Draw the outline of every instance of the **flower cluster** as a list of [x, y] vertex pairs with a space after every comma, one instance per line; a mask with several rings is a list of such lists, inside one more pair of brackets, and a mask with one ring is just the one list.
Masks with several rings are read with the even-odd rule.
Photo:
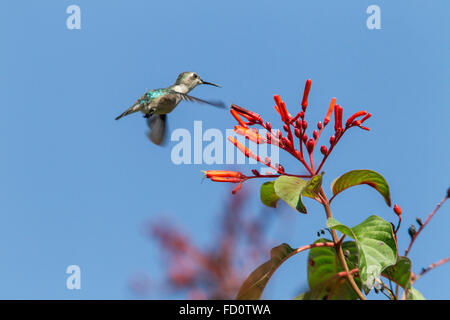
[[[299, 112], [294, 117], [289, 113], [284, 102], [279, 95], [274, 95], [275, 104], [274, 108], [279, 115], [283, 124], [282, 131], [273, 129], [271, 122], [264, 122], [261, 115], [236, 105], [232, 103], [230, 111], [238, 123], [234, 129], [236, 133], [257, 144], [267, 143], [278, 147], [284, 150], [301, 162], [307, 171], [309, 175], [299, 175], [287, 174], [283, 166], [277, 163], [272, 163], [269, 157], [262, 159], [233, 137], [229, 136], [228, 140], [241, 152], [247, 157], [255, 160], [274, 170], [277, 174], [261, 174], [256, 170], [252, 170], [253, 176], [247, 176], [239, 172], [210, 170], [204, 172], [207, 178], [217, 182], [224, 182], [239, 183], [238, 187], [233, 190], [233, 194], [238, 190], [243, 182], [251, 178], [277, 177], [281, 175], [288, 175], [300, 177], [312, 177], [318, 174], [332, 151], [347, 130], [353, 127], [358, 127], [364, 130], [371, 130], [367, 127], [363, 126], [364, 122], [372, 116], [366, 111], [359, 111], [351, 116], [343, 124], [343, 108], [336, 103], [336, 98], [332, 98], [326, 114], [323, 121], [319, 121], [308, 136], [308, 122], [305, 118], [308, 107], [308, 98], [311, 87], [311, 80], [307, 79]], [[329, 139], [329, 145], [320, 145], [320, 151], [322, 158], [318, 166], [315, 166], [313, 154], [319, 139], [324, 129], [331, 121], [334, 113], [334, 132]], [[255, 125], [260, 126], [266, 130], [266, 135], [262, 136], [255, 127], [249, 128]]]

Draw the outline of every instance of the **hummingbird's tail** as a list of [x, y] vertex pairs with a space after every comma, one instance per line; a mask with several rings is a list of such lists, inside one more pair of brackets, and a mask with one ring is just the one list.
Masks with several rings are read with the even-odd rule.
[[136, 112], [139, 111], [140, 106], [141, 105], [137, 104], [131, 107], [121, 114], [114, 119], [117, 120], [125, 116]]

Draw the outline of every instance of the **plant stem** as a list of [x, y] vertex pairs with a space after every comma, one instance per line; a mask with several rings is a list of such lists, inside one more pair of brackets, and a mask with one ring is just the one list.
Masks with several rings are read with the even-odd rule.
[[[337, 255], [341, 265], [346, 273], [347, 280], [352, 288], [361, 300], [366, 300], [366, 298], [359, 288], [354, 279], [352, 274], [349, 271], [341, 245], [335, 229], [330, 229], [337, 254]], [[322, 198], [322, 203], [326, 211], [327, 219], [331, 218], [332, 216], [330, 205], [328, 200], [322, 188], [321, 187], [320, 194]]]
[[405, 252], [404, 256], [406, 257], [410, 251], [413, 244], [415, 240], [420, 233], [425, 227], [429, 222], [431, 219], [435, 214], [448, 198], [448, 196], [447, 196], [440, 202], [439, 202], [433, 211], [427, 218], [426, 220], [421, 226], [411, 239], [410, 243], [408, 247]]

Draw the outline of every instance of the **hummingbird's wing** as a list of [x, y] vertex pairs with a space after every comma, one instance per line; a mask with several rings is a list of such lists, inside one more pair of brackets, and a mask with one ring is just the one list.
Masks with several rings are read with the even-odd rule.
[[147, 125], [149, 126], [150, 130], [150, 131], [147, 136], [151, 141], [157, 145], [161, 145], [164, 141], [166, 136], [166, 125], [167, 115], [165, 114], [152, 114], [147, 120]]
[[226, 107], [224, 103], [221, 101], [213, 100], [215, 101], [209, 101], [201, 99], [182, 93], [175, 91], [172, 90], [170, 94], [178, 98], [178, 99], [188, 101], [202, 103], [207, 104], [218, 107], [223, 108], [225, 108]]

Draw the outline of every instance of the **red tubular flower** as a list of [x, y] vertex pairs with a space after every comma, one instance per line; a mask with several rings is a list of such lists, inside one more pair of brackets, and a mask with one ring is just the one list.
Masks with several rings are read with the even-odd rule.
[[[336, 105], [337, 107], [337, 113], [336, 117], [337, 119], [337, 123], [336, 122], [335, 127], [335, 129], [337, 124], [337, 128], [339, 130], [343, 129], [342, 123], [343, 113], [343, 108], [338, 105]], [[336, 110], [335, 111], [336, 113]]]
[[361, 111], [357, 112], [350, 117], [348, 119], [346, 122], [346, 126], [348, 126], [354, 122], [352, 121], [356, 119], [356, 118], [367, 114], [367, 112], [365, 111]]
[[305, 111], [307, 106], [308, 106], [308, 97], [311, 86], [311, 79], [308, 79], [306, 82], [304, 92], [302, 101], [301, 106], [302, 104], [302, 110]]
[[339, 127], [339, 105], [336, 104], [334, 107], [334, 124], [335, 122], [334, 127], [335, 131], [337, 131]]
[[260, 115], [258, 114], [241, 107], [234, 104], [232, 104], [230, 108], [232, 109], [230, 110], [234, 110], [246, 118], [251, 121], [258, 122], [262, 122], [262, 119]]
[[278, 108], [276, 108], [281, 117], [283, 122], [289, 121], [287, 120], [290, 119], [290, 116], [283, 101], [282, 101], [280, 96], [278, 95], [274, 95], [273, 97], [276, 103], [277, 107]]
[[324, 119], [324, 123], [325, 127], [329, 122], [331, 117], [331, 115], [335, 107], [336, 99], [337, 98], [333, 97], [330, 103], [328, 111], [325, 118]]
[[211, 181], [218, 182], [225, 182], [234, 183], [238, 183], [242, 181], [243, 180], [239, 178], [225, 177], [210, 177]]
[[222, 177], [231, 178], [237, 178], [241, 179], [245, 177], [241, 172], [232, 171], [224, 170], [206, 170], [208, 171], [203, 171], [207, 179], [208, 178]]
[[238, 134], [244, 136], [248, 139], [258, 144], [262, 143], [266, 143], [266, 139], [265, 139], [259, 135], [260, 134], [256, 132], [247, 128], [239, 126], [235, 126], [234, 131]]
[[238, 112], [232, 109], [230, 109], [230, 111], [233, 116], [238, 122], [242, 127], [248, 128], [248, 126], [243, 122], [238, 113]]
[[373, 114], [369, 113], [361, 119], [361, 123], [365, 122], [366, 120], [372, 116], [372, 115]]
[[234, 138], [235, 137], [228, 136], [228, 140], [234, 144], [234, 146], [235, 146], [247, 157], [254, 157], [254, 154], [247, 148], [241, 143]]

